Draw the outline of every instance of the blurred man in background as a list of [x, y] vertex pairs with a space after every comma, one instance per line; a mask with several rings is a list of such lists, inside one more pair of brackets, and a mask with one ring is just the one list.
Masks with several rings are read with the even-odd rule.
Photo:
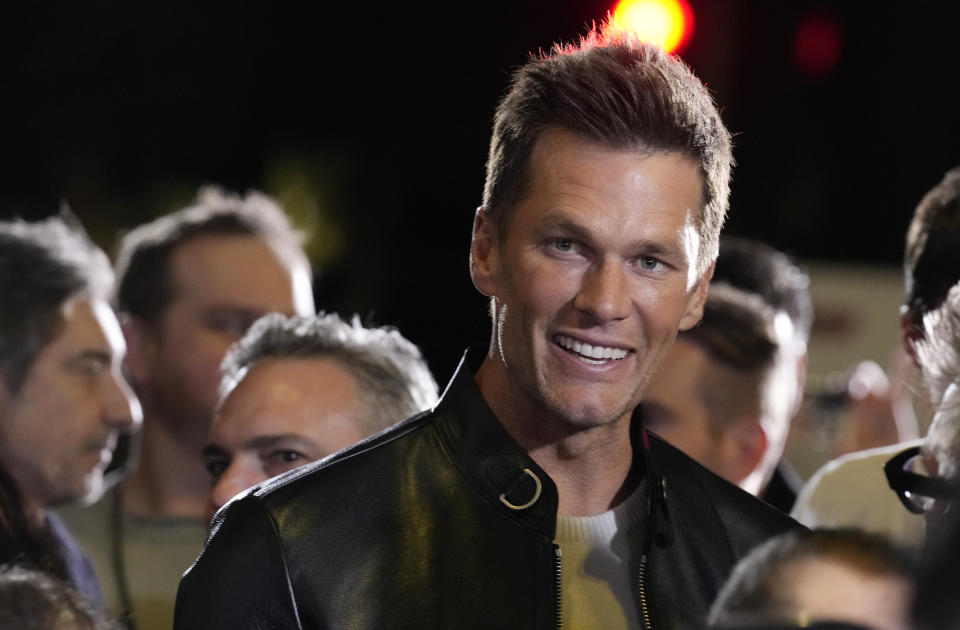
[[209, 476], [199, 455], [209, 435], [219, 384], [219, 367], [227, 348], [241, 337], [255, 320], [269, 312], [306, 315], [314, 313], [310, 266], [284, 213], [271, 199], [256, 192], [240, 197], [205, 188], [191, 206], [134, 229], [122, 239], [116, 263], [118, 286], [116, 299], [129, 349], [125, 368], [144, 407], [144, 422], [139, 448], [132, 451], [137, 461], [128, 479], [92, 508], [63, 514], [84, 547], [91, 553], [111, 609], [142, 630], [168, 630], [171, 625], [178, 578], [199, 553], [206, 534]]
[[903, 448], [885, 464], [884, 469], [889, 486], [896, 492], [905, 508], [912, 513], [924, 515], [928, 538], [940, 535], [937, 529], [942, 515], [957, 511], [960, 494], [960, 283], [949, 292], [942, 305], [924, 315], [924, 336], [914, 344], [914, 351], [934, 412], [934, 416], [926, 436], [919, 445]]
[[792, 419], [800, 407], [806, 379], [806, 349], [813, 317], [808, 278], [786, 255], [762, 243], [744, 238], [728, 237], [723, 238], [703, 321], [695, 328], [680, 333], [664, 369], [643, 405], [650, 428], [715, 472], [787, 512], [795, 497], [793, 473], [781, 460]]
[[50, 508], [101, 494], [104, 471], [120, 435], [135, 430], [141, 419], [140, 407], [120, 372], [126, 348], [119, 324], [108, 302], [114, 278], [106, 255], [89, 240], [72, 217], [54, 217], [38, 223], [0, 222], [0, 563], [14, 561], [44, 570], [70, 583], [99, 608], [104, 605], [92, 566]]
[[[759, 296], [748, 294], [724, 284], [712, 283], [702, 320], [696, 327], [680, 333], [654, 385], [641, 404], [645, 426], [724, 478], [756, 494], [761, 480], [772, 474], [772, 466], [761, 469], [771, 444], [763, 421], [777, 359], [778, 348], [773, 311]], [[777, 459], [769, 458], [774, 466]]]
[[[921, 440], [908, 444], [897, 444], [846, 455], [827, 464], [814, 474], [803, 489], [792, 512], [793, 516], [810, 527], [856, 527], [886, 535], [903, 544], [918, 544], [923, 538], [923, 518], [906, 510], [890, 491], [882, 472], [884, 464], [894, 455], [910, 447], [920, 447]], [[900, 321], [903, 349], [914, 357], [915, 346], [925, 338], [924, 317], [943, 303], [950, 288], [960, 280], [960, 194], [960, 167], [947, 172], [941, 181], [923, 197], [916, 209], [907, 233], [904, 263], [906, 295]]]
[[907, 555], [880, 536], [853, 530], [820, 530], [807, 532], [791, 532], [775, 537], [755, 549], [738, 564], [711, 608], [709, 623], [711, 628], [721, 629], [802, 628], [822, 623], [850, 624], [841, 627], [877, 630], [904, 630], [908, 629], [914, 567]]
[[[906, 510], [913, 514], [922, 515], [925, 523], [925, 541], [913, 605], [913, 617], [916, 630], [950, 630], [960, 627], [960, 602], [957, 597], [957, 568], [960, 561], [960, 282], [949, 291], [942, 305], [923, 316], [923, 337], [914, 343], [914, 353], [934, 410], [934, 416], [926, 436], [920, 445], [908, 446], [892, 457], [884, 466], [887, 480]], [[911, 465], [915, 460], [921, 460], [921, 466]]]
[[356, 317], [349, 324], [334, 314], [304, 317], [270, 314], [257, 321], [244, 337], [230, 348], [222, 365], [221, 398], [208, 445], [203, 449], [204, 462], [213, 479], [208, 516], [212, 518], [214, 513], [236, 494], [279, 474], [327, 456], [435, 405], [438, 388], [417, 347], [392, 328], [364, 328]]
[[792, 421], [802, 404], [807, 378], [807, 348], [814, 319], [809, 276], [786, 254], [762, 242], [742, 237], [729, 236], [723, 239], [713, 280], [718, 283], [727, 283], [736, 288], [759, 296], [774, 310], [774, 325], [778, 346], [776, 365], [767, 386], [762, 424], [769, 442], [769, 446], [760, 465], [748, 485], [756, 484], [759, 488], [758, 493], [762, 499], [784, 511], [790, 511], [803, 482], [783, 456]]

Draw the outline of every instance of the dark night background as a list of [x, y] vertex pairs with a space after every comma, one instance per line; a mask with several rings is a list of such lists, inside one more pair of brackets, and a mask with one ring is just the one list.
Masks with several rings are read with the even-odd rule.
[[[10, 3], [0, 27], [0, 130], [4, 163], [0, 173], [0, 216], [42, 217], [66, 199], [100, 244], [111, 249], [117, 232], [187, 203], [200, 184], [213, 182], [239, 191], [257, 187], [281, 199], [300, 226], [315, 233], [310, 250], [319, 270], [318, 307], [398, 327], [423, 348], [443, 383], [466, 344], [487, 341], [485, 303], [469, 283], [466, 264], [472, 211], [479, 202], [491, 115], [514, 67], [556, 39], [571, 41], [613, 7], [613, 2], [558, 0], [303, 5], [290, 2], [102, 2]], [[903, 234], [915, 203], [950, 167], [960, 163], [958, 99], [958, 3], [786, 3], [755, 0], [690, 0], [697, 20], [693, 39], [681, 55], [711, 88], [736, 139], [732, 208], [726, 231], [761, 238], [803, 259], [895, 265], [902, 255]], [[792, 56], [799, 28], [820, 17], [837, 27], [841, 46], [837, 65], [815, 76], [804, 72]]]

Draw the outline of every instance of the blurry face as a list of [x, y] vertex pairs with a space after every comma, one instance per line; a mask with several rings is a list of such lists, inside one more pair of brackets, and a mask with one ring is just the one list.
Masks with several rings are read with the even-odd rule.
[[196, 238], [179, 247], [172, 256], [170, 268], [174, 296], [156, 329], [146, 329], [136, 365], [130, 365], [134, 380], [144, 393], [144, 403], [159, 410], [166, 421], [177, 423], [183, 430], [198, 432], [205, 439], [216, 402], [219, 379], [219, 366], [228, 347], [240, 338], [257, 318], [269, 312], [308, 315], [314, 311], [309, 272], [305, 265], [295, 265], [282, 261], [264, 241], [256, 237], [227, 235]]
[[215, 420], [208, 445], [204, 450], [205, 463], [213, 479], [208, 514], [210, 518], [221, 506], [238, 493], [281, 473], [333, 453], [360, 440], [367, 435], [363, 421], [367, 412], [358, 392], [355, 380], [335, 359], [264, 359], [255, 364], [226, 398]]
[[495, 298], [495, 335], [488, 364], [491, 381], [484, 394], [495, 409], [506, 407], [527, 418], [553, 417], [570, 427], [585, 428], [612, 423], [630, 415], [668, 351], [679, 328], [689, 328], [701, 318], [706, 283], [694, 275], [698, 244], [693, 222], [700, 206], [701, 179], [696, 163], [685, 155], [610, 149], [552, 128], [542, 133], [531, 155], [529, 192], [515, 209], [504, 242], [498, 242], [495, 228], [483, 212], [478, 212], [473, 245], [473, 280], [480, 292]]
[[736, 449], [734, 440], [728, 433], [715, 431], [712, 426], [710, 413], [705, 404], [700, 390], [705, 380], [717, 378], [716, 374], [725, 368], [718, 365], [697, 345], [686, 341], [681, 337], [675, 343], [654, 384], [644, 397], [642, 404], [644, 426], [669, 442], [700, 463], [733, 483], [739, 483], [744, 476], [737, 469]]
[[126, 349], [117, 319], [103, 299], [79, 297], [67, 302], [62, 308], [63, 325], [58, 335], [43, 348], [34, 361], [20, 390], [12, 394], [0, 383], [0, 456], [26, 499], [35, 507], [48, 507], [84, 497], [101, 489], [103, 471], [109, 462], [118, 433], [134, 430], [141, 419], [139, 404], [121, 375], [121, 364]]
[[793, 568], [785, 579], [789, 581], [786, 597], [792, 604], [800, 626], [804, 626], [816, 621], [840, 621], [860, 625], [878, 630], [905, 630], [909, 628], [908, 615], [911, 598], [910, 585], [899, 576], [870, 574], [830, 559], [816, 559], [802, 562], [799, 566]]

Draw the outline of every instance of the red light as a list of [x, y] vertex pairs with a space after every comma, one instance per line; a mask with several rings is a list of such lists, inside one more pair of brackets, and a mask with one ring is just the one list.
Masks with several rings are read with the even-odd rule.
[[831, 15], [817, 14], [806, 16], [800, 23], [797, 28], [794, 40], [793, 57], [795, 65], [802, 73], [812, 77], [823, 77], [833, 71], [839, 60], [842, 43], [842, 36], [840, 27], [835, 19]]
[[642, 41], [659, 45], [669, 53], [673, 53], [682, 49], [689, 40], [693, 30], [693, 12], [686, 0], [620, 0], [613, 13], [613, 20], [620, 28], [633, 33]]

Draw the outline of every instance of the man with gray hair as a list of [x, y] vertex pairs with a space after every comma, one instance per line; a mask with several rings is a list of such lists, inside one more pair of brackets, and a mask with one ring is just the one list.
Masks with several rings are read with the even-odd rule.
[[[936, 525], [940, 514], [950, 511], [948, 505], [960, 499], [960, 282], [949, 291], [941, 306], [928, 312], [923, 318], [923, 336], [914, 343], [913, 350], [935, 413], [923, 443], [902, 450], [884, 465], [888, 484], [898, 495], [904, 507], [912, 513], [926, 515], [926, 526]], [[914, 459], [922, 459], [923, 466], [929, 475], [920, 474], [912, 464]]]
[[119, 435], [135, 430], [141, 418], [139, 405], [120, 372], [125, 349], [121, 328], [107, 300], [114, 280], [106, 255], [89, 240], [73, 217], [53, 217], [39, 223], [0, 222], [0, 452], [0, 563], [17, 560], [66, 580], [101, 607], [103, 602], [92, 568], [51, 508], [102, 493], [103, 475]]
[[256, 322], [242, 339], [230, 348], [222, 365], [220, 400], [208, 444], [202, 452], [206, 466], [214, 480], [208, 513], [210, 517], [233, 496], [274, 476], [326, 456], [432, 406], [437, 401], [437, 386], [418, 348], [393, 328], [364, 327], [356, 316], [348, 323], [335, 314], [305, 317], [268, 314]]

